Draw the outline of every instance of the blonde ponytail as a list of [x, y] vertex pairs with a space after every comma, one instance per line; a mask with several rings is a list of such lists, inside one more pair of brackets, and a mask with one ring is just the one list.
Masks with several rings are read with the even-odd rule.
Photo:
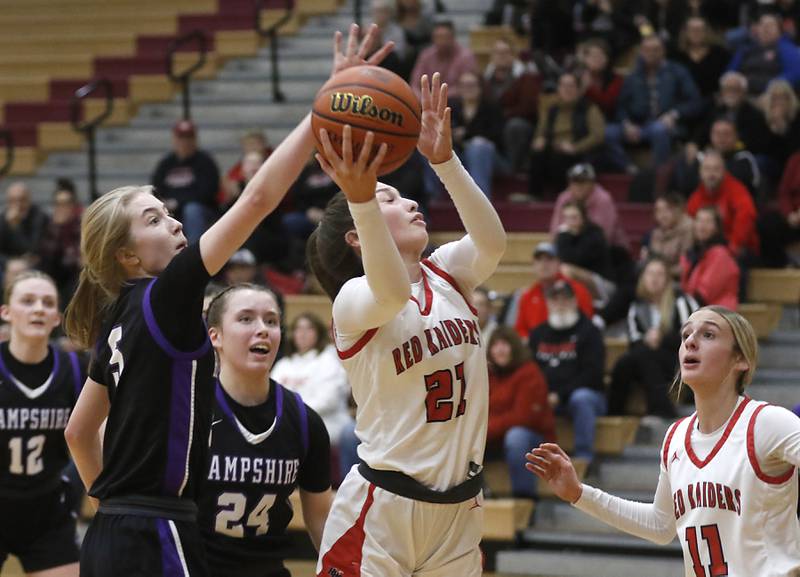
[[152, 194], [152, 186], [128, 186], [116, 189], [95, 200], [83, 214], [81, 226], [81, 255], [83, 266], [76, 292], [65, 310], [64, 325], [65, 331], [70, 338], [84, 348], [91, 348], [98, 336], [105, 312], [117, 297], [126, 279], [125, 271], [117, 259], [117, 252], [129, 243], [131, 217], [126, 209], [132, 200], [140, 194]]

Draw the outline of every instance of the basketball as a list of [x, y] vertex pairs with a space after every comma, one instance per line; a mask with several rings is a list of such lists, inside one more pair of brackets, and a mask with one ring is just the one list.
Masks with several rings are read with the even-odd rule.
[[409, 86], [400, 76], [377, 66], [365, 65], [347, 69], [330, 78], [322, 87], [315, 98], [312, 115], [312, 127], [318, 149], [322, 150], [319, 134], [320, 128], [325, 128], [337, 153], [341, 155], [342, 128], [348, 123], [352, 128], [353, 157], [357, 159], [368, 131], [372, 131], [375, 136], [372, 155], [376, 153], [382, 143], [386, 143], [388, 148], [386, 156], [378, 171], [379, 175], [388, 173], [398, 168], [409, 158], [416, 146], [420, 131], [421, 107], [418, 99]]

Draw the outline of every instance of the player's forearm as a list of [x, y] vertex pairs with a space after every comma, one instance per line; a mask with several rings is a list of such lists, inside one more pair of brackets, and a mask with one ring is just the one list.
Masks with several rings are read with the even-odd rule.
[[69, 449], [81, 479], [87, 491], [88, 492], [102, 470], [102, 455], [100, 434], [99, 429], [93, 432], [89, 431], [76, 432], [68, 427], [65, 433], [65, 435]]
[[244, 189], [241, 196], [257, 195], [267, 206], [264, 214], [268, 214], [278, 206], [290, 187], [298, 177], [314, 149], [314, 141], [311, 129], [310, 113], [298, 125], [278, 146], [262, 165]]
[[431, 165], [434, 170], [446, 188], [452, 199], [466, 231], [472, 239], [479, 254], [498, 263], [506, 248], [506, 234], [499, 217], [497, 213], [489, 200], [476, 184], [461, 163], [457, 156], [453, 155], [449, 161], [439, 164]]
[[322, 536], [324, 527], [333, 499], [333, 494], [331, 490], [320, 493], [311, 493], [301, 490], [300, 493], [304, 520], [309, 536], [318, 552], [320, 549]]

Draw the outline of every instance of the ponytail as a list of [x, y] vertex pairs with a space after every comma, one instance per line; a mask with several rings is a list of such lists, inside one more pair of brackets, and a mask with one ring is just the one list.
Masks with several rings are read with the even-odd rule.
[[97, 338], [105, 311], [113, 300], [108, 297], [100, 285], [91, 280], [88, 271], [85, 267], [81, 271], [77, 288], [70, 302], [66, 308], [63, 322], [64, 330], [68, 337], [82, 348], [87, 349], [93, 346]]
[[355, 228], [345, 195], [340, 191], [331, 199], [326, 207], [322, 220], [307, 241], [306, 250], [307, 264], [329, 297], [333, 300], [346, 282], [351, 279], [364, 275], [363, 264], [358, 254], [346, 243], [345, 234]]
[[105, 312], [117, 297], [126, 279], [126, 273], [116, 257], [118, 251], [128, 244], [131, 220], [127, 208], [133, 198], [141, 194], [152, 194], [152, 186], [126, 186], [108, 192], [93, 202], [83, 214], [81, 226], [81, 257], [83, 264], [77, 289], [65, 312], [64, 325], [65, 331], [70, 338], [82, 347], [91, 348], [98, 337]]

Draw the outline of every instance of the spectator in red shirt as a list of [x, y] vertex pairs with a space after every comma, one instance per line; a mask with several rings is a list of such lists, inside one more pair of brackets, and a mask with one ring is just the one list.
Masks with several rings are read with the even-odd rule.
[[223, 179], [223, 191], [225, 196], [220, 200], [220, 205], [224, 205], [238, 197], [249, 178], [243, 170], [243, 161], [246, 156], [251, 153], [258, 153], [264, 160], [270, 155], [273, 149], [269, 144], [266, 136], [262, 131], [254, 130], [243, 135], [240, 141], [242, 152], [240, 159], [235, 165], [230, 168]]
[[607, 121], [613, 121], [616, 113], [616, 105], [623, 82], [623, 77], [615, 72], [610, 60], [610, 49], [607, 43], [598, 37], [589, 40], [584, 44], [582, 60], [585, 68], [582, 74], [582, 83], [585, 88], [585, 98], [599, 107]]
[[518, 334], [526, 341], [531, 330], [548, 320], [548, 310], [545, 295], [545, 290], [558, 280], [565, 280], [572, 286], [579, 309], [590, 320], [594, 315], [594, 309], [591, 295], [586, 287], [582, 283], [566, 278], [560, 271], [561, 262], [557, 255], [554, 245], [549, 242], [541, 242], [536, 247], [533, 257], [533, 266], [536, 282], [520, 295], [515, 327]]
[[729, 251], [722, 230], [722, 219], [714, 206], [705, 206], [697, 211], [694, 223], [694, 245], [681, 258], [682, 273], [681, 278], [681, 289], [684, 293], [693, 297], [702, 305], [718, 304], [734, 310], [738, 307], [740, 272], [739, 267]]
[[687, 204], [687, 213], [694, 218], [700, 208], [708, 206], [715, 207], [719, 213], [722, 220], [722, 232], [727, 240], [731, 253], [738, 258], [744, 256], [746, 250], [754, 255], [759, 253], [759, 243], [756, 228], [757, 213], [752, 197], [745, 186], [734, 178], [726, 171], [724, 160], [718, 151], [709, 150], [705, 154], [700, 167], [700, 184], [690, 197]]
[[487, 453], [502, 453], [509, 468], [513, 497], [536, 498], [535, 485], [531, 484], [529, 475], [524, 472], [525, 453], [531, 447], [555, 438], [554, 416], [548, 401], [548, 386], [537, 364], [530, 360], [528, 351], [512, 328], [501, 326], [494, 330], [487, 346], [489, 374], [489, 417], [487, 439]]

